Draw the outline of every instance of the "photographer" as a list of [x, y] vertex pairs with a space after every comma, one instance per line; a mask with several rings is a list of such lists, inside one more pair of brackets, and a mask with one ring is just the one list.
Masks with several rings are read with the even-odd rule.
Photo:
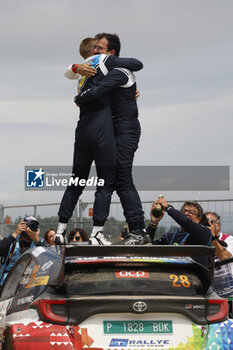
[[[205, 213], [207, 219], [209, 223], [210, 229], [213, 237], [212, 240], [212, 245], [215, 246], [216, 250], [215, 262], [220, 261], [227, 259], [232, 258], [233, 254], [233, 236], [228, 234], [222, 233], [221, 230], [221, 220], [220, 216], [215, 212], [209, 212], [211, 211]], [[223, 297], [228, 297], [233, 295], [233, 264], [229, 263], [224, 265], [220, 267], [215, 268], [214, 273], [214, 287], [219, 295]]]
[[37, 220], [31, 216], [26, 216], [23, 221], [19, 223], [16, 229], [10, 236], [3, 238], [0, 242], [1, 269], [0, 270], [0, 285], [2, 285], [8, 273], [14, 264], [19, 258], [26, 250], [35, 246], [35, 243], [38, 243], [40, 241], [39, 236], [40, 231], [39, 224]]
[[209, 223], [210, 229], [213, 237], [212, 239], [212, 243], [216, 248], [216, 255], [219, 260], [223, 260], [232, 257], [233, 251], [233, 236], [231, 235], [220, 232], [221, 230], [221, 219], [219, 215], [215, 212], [206, 212], [204, 213]]

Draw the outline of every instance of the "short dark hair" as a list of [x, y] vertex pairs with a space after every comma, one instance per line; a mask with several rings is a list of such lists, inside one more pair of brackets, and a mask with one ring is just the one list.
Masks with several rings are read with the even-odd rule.
[[95, 38], [89, 37], [84, 39], [83, 39], [81, 43], [80, 42], [79, 52], [81, 56], [85, 59], [89, 57], [93, 54], [93, 50], [96, 40]]
[[48, 241], [48, 234], [51, 230], [55, 232], [56, 234], [56, 229], [54, 228], [49, 228], [49, 229], [45, 231], [44, 235], [44, 239], [47, 243]]
[[68, 242], [71, 242], [72, 241], [74, 237], [77, 232], [80, 233], [81, 238], [82, 236], [83, 241], [89, 241], [89, 237], [87, 233], [84, 229], [80, 228], [75, 228], [71, 230], [68, 236]]
[[117, 34], [112, 34], [103, 32], [96, 35], [95, 38], [96, 40], [100, 40], [104, 38], [106, 38], [108, 41], [108, 51], [115, 50], [115, 56], [117, 56], [118, 57], [120, 53], [121, 45], [119, 37]]
[[198, 217], [202, 217], [203, 213], [203, 209], [200, 204], [196, 201], [187, 201], [182, 205], [181, 210], [182, 211], [185, 206], [191, 206], [195, 207], [198, 211], [197, 215]]

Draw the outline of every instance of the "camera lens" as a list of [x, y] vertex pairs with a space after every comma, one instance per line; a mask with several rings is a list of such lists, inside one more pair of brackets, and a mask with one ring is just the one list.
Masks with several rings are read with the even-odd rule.
[[32, 221], [27, 224], [27, 225], [32, 231], [36, 232], [39, 226], [39, 223], [35, 221]]

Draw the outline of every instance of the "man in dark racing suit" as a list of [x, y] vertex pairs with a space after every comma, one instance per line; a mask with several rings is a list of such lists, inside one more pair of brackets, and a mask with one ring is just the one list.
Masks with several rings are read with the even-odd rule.
[[[74, 99], [77, 104], [82, 106], [96, 103], [105, 99], [111, 93], [111, 102], [114, 130], [116, 139], [117, 159], [116, 182], [115, 187], [111, 189], [116, 191], [120, 198], [128, 226], [129, 226], [129, 232], [128, 237], [120, 244], [142, 244], [150, 242], [150, 237], [145, 233], [144, 213], [142, 209], [141, 200], [133, 182], [132, 173], [132, 167], [135, 150], [137, 150], [140, 136], [140, 124], [138, 120], [138, 110], [135, 96], [136, 92], [136, 80], [134, 74], [129, 70], [122, 68], [114, 68], [106, 77], [93, 87], [85, 90]], [[101, 33], [96, 36], [97, 40], [97, 44], [94, 52], [99, 53], [104, 53], [103, 47], [114, 48], [114, 42], [111, 34]]]
[[[103, 99], [96, 101], [91, 104], [85, 104], [80, 107], [80, 119], [76, 128], [74, 149], [73, 166], [72, 172], [74, 180], [67, 188], [63, 196], [59, 210], [59, 222], [55, 241], [57, 244], [64, 243], [64, 234], [68, 221], [72, 215], [76, 204], [85, 186], [79, 184], [79, 182], [75, 182], [75, 178], [87, 180], [93, 159], [95, 162], [98, 179], [104, 180], [104, 184], [97, 186], [97, 190], [95, 194], [95, 201], [93, 219], [94, 225], [102, 227], [108, 215], [110, 202], [115, 180], [116, 152], [115, 137], [112, 122], [111, 113], [110, 96], [106, 95]], [[94, 55], [88, 59], [88, 63], [97, 69], [97, 74], [85, 80], [81, 90], [89, 88], [100, 82], [109, 71], [116, 67], [124, 67], [136, 71], [141, 69], [143, 65], [140, 61], [132, 58], [120, 58], [114, 55], [115, 51], [109, 50], [107, 55]]]
[[[199, 203], [195, 201], [186, 201], [183, 205], [180, 211], [176, 209], [172, 206], [168, 204], [165, 198], [160, 198], [153, 203], [152, 210], [157, 203], [161, 204], [163, 210], [161, 216], [157, 217], [158, 218], [154, 217], [151, 210], [150, 216], [151, 220], [148, 226], [147, 230], [151, 237], [153, 244], [158, 245], [200, 245], [211, 246], [212, 242], [212, 235], [210, 229], [206, 226], [204, 226], [201, 222], [203, 218], [203, 210]], [[154, 236], [159, 222], [162, 218], [164, 214], [164, 211], [178, 223], [182, 227], [176, 231], [172, 233], [167, 233], [157, 240], [154, 240]], [[192, 258], [203, 265], [208, 266], [209, 262], [207, 257], [194, 257]]]

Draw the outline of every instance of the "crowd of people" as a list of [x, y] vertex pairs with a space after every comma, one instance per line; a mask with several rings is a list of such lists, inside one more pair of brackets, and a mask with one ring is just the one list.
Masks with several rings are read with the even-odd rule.
[[[55, 239], [56, 231], [53, 227], [45, 231], [43, 238], [40, 237], [40, 232], [39, 223], [36, 218], [30, 216], [26, 216], [17, 226], [16, 230], [8, 236], [3, 238], [0, 242], [0, 255], [1, 259], [0, 276], [0, 287], [1, 287], [8, 273], [13, 266], [23, 253], [27, 251], [27, 250], [36, 246], [42, 246], [47, 247], [55, 245]], [[89, 242], [89, 237], [85, 230], [81, 228], [74, 228], [69, 232], [67, 244], [68, 243], [72, 244], [76, 243]]]
[[[214, 246], [216, 249], [216, 262], [233, 257], [233, 235], [221, 233], [221, 218], [216, 212], [204, 211], [200, 204], [195, 201], [186, 201], [179, 210], [170, 205], [165, 198], [158, 198], [152, 205], [150, 213], [150, 220], [146, 230], [152, 245], [193, 245]], [[9, 271], [21, 255], [28, 249], [38, 245], [41, 245], [46, 247], [55, 245], [55, 238], [56, 232], [55, 228], [48, 228], [41, 239], [40, 235], [39, 221], [30, 216], [26, 216], [17, 226], [16, 230], [10, 235], [4, 238], [0, 242], [1, 269], [0, 272], [0, 285], [2, 285]], [[174, 232], [168, 232], [158, 239], [155, 239], [155, 234], [159, 224], [165, 215], [170, 216], [180, 227]], [[78, 244], [85, 242], [93, 243], [86, 231], [81, 228], [74, 228], [68, 233], [67, 244]], [[233, 264], [230, 263], [215, 272], [216, 278], [221, 275], [223, 277], [230, 274], [233, 276]], [[118, 242], [114, 242], [111, 244], [119, 244], [129, 236], [129, 229], [125, 227], [124, 232], [120, 234]], [[207, 257], [193, 257], [197, 262], [207, 267], [209, 263]], [[153, 215], [153, 210], [157, 204], [161, 204], [162, 210], [160, 216], [157, 217]]]

